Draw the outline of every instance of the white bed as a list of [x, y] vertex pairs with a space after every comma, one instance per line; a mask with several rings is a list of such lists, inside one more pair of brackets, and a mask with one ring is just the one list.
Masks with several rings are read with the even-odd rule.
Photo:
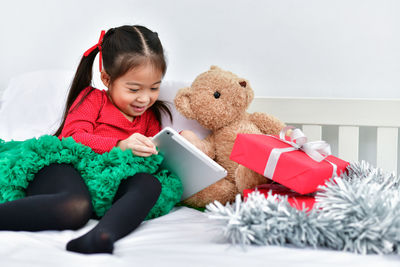
[[[116, 243], [114, 255], [82, 255], [65, 251], [66, 242], [80, 235], [95, 225], [96, 221], [92, 220], [83, 228], [77, 231], [46, 231], [34, 233], [22, 232], [0, 231], [0, 246], [1, 266], [165, 266], [400, 266], [400, 256], [358, 255], [346, 252], [310, 248], [302, 249], [286, 247], [264, 246], [235, 247], [223, 240], [218, 222], [208, 219], [206, 214], [186, 207], [177, 207], [167, 215], [145, 222], [133, 233]], [[263, 111], [275, 115], [287, 123], [300, 125], [311, 139], [318, 139], [322, 136], [332, 140], [336, 152], [344, 159], [351, 161], [361, 159], [366, 155], [372, 153], [378, 165], [393, 171], [397, 171], [398, 139], [398, 129], [400, 122], [396, 114], [400, 114], [400, 100], [292, 99], [259, 97], [255, 100], [249, 111]], [[13, 139], [20, 140], [48, 133], [56, 128], [72, 73], [64, 71], [39, 71], [18, 76], [13, 79], [3, 94], [0, 103], [0, 138], [7, 140]], [[186, 120], [174, 112], [175, 123], [171, 126], [178, 130], [189, 128], [203, 136], [208, 133], [195, 122]], [[160, 98], [171, 101], [177, 89], [187, 84], [180, 82], [164, 82]], [[363, 126], [374, 127], [374, 138], [358, 137]], [[370, 147], [372, 152], [361, 148], [365, 146]]]

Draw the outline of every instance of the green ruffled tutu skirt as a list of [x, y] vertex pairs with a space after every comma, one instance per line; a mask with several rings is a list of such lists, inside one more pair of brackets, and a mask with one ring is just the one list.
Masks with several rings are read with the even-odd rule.
[[67, 163], [75, 167], [80, 173], [89, 190], [96, 215], [102, 217], [111, 206], [121, 180], [140, 172], [144, 172], [152, 174], [159, 180], [162, 186], [162, 191], [157, 202], [148, 215], [146, 219], [154, 218], [166, 214], [180, 201], [183, 190], [182, 184], [179, 178], [166, 170], [158, 169], [163, 159], [163, 155], [153, 155], [149, 157], [140, 157], [133, 155], [130, 150], [123, 151], [118, 148], [114, 148], [109, 152], [102, 154], [97, 154], [90, 148], [74, 141], [71, 137], [60, 140], [56, 136], [45, 135], [38, 138], [29, 139], [25, 141], [12, 141], [6, 142], [0, 139], [0, 203], [16, 200], [24, 197], [26, 188], [34, 178], [36, 173], [44, 167], [54, 163]]

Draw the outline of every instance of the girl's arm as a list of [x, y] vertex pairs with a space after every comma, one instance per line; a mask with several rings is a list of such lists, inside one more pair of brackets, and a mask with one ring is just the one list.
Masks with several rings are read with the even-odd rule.
[[[113, 147], [117, 146], [118, 141], [120, 141], [120, 138], [114, 137], [105, 137], [93, 134], [97, 119], [104, 100], [102, 92], [96, 89], [94, 89], [85, 99], [81, 105], [70, 113], [68, 115], [66, 119], [65, 124], [60, 137], [67, 137], [71, 136], [75, 141], [83, 144], [92, 148], [93, 151], [97, 153], [102, 153], [110, 151]], [[73, 108], [87, 92], [90, 88], [84, 90], [76, 100], [72, 106], [72, 110]]]

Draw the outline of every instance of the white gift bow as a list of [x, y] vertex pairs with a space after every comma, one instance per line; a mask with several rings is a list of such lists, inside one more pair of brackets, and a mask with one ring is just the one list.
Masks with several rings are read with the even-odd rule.
[[[292, 126], [285, 126], [281, 131], [278, 138], [274, 136], [270, 136], [280, 140], [292, 146], [291, 147], [285, 148], [274, 148], [271, 152], [267, 163], [264, 172], [264, 176], [272, 179], [280, 156], [283, 153], [292, 151], [300, 149], [306, 153], [309, 157], [318, 162], [320, 162], [326, 158], [331, 152], [330, 145], [324, 141], [319, 141], [307, 142], [307, 138], [303, 132], [299, 129]], [[328, 161], [333, 167], [332, 177], [336, 174], [337, 166], [334, 164]], [[290, 140], [286, 140], [285, 137], [289, 130], [293, 130], [289, 135]]]
[[[331, 154], [331, 150], [330, 146], [327, 142], [323, 141], [317, 141], [307, 142], [308, 140], [304, 133], [299, 129], [292, 126], [286, 126], [280, 131], [279, 138], [284, 142], [289, 144], [295, 148], [304, 151], [309, 157], [318, 162], [320, 162], [326, 158], [327, 156]], [[287, 141], [285, 138], [287, 132], [292, 129], [293, 129], [289, 136], [291, 140]]]

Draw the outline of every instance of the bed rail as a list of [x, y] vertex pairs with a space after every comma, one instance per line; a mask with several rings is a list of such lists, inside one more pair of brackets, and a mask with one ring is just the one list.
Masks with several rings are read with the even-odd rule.
[[[399, 162], [399, 137], [398, 139], [400, 124], [400, 99], [352, 99], [330, 98], [295, 98], [273, 97], [256, 97], [249, 108], [249, 112], [265, 112], [275, 116], [289, 125], [295, 125], [301, 127], [310, 140], [322, 140], [324, 127], [329, 126], [329, 130], [337, 129], [337, 138], [331, 145], [337, 156], [345, 160], [350, 161], [367, 160], [371, 158], [371, 152], [374, 159], [372, 163], [379, 167], [391, 172], [397, 173]], [[373, 127], [375, 132], [372, 142], [370, 137], [366, 140], [360, 134], [360, 127]], [[363, 146], [374, 148], [366, 151]], [[367, 143], [374, 142], [374, 144], [367, 144]]]

